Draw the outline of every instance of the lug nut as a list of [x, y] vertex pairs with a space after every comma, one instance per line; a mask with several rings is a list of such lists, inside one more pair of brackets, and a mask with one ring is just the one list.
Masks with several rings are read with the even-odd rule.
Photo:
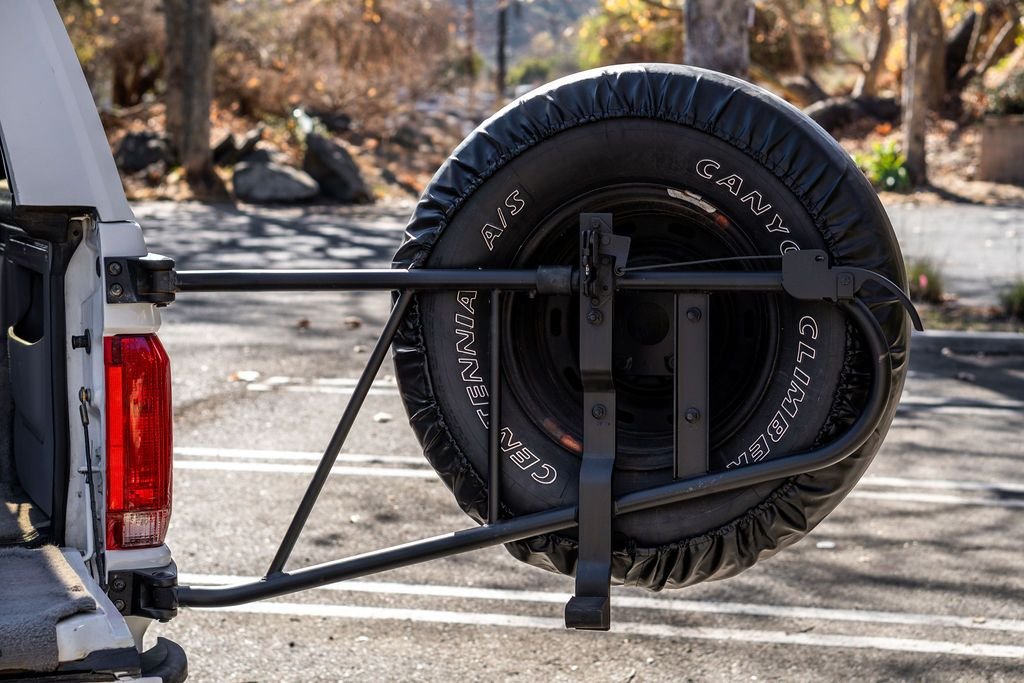
[[700, 411], [695, 408], [690, 408], [686, 410], [684, 417], [686, 421], [691, 424], [695, 423], [700, 420]]
[[110, 286], [109, 290], [109, 294], [114, 297], [117, 298], [122, 296], [124, 292], [122, 285], [115, 283]]

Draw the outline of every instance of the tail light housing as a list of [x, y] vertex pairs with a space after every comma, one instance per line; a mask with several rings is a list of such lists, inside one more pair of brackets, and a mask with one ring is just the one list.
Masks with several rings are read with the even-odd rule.
[[170, 368], [168, 355], [156, 335], [121, 335], [105, 338], [107, 478], [106, 543], [108, 549], [126, 549], [158, 546], [163, 543], [170, 519], [172, 483], [172, 424]]

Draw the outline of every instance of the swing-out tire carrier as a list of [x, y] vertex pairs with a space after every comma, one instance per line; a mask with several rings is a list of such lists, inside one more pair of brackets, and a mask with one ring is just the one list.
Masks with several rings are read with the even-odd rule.
[[[833, 301], [864, 335], [873, 372], [866, 403], [853, 425], [843, 434], [823, 447], [724, 471], [679, 477], [671, 483], [622, 495], [612, 501], [611, 517], [751, 486], [825, 468], [840, 462], [866, 442], [886, 411], [892, 370], [886, 337], [867, 305], [855, 297], [859, 288], [869, 279], [891, 293], [891, 299], [903, 304], [918, 329], [921, 321], [903, 291], [885, 278], [858, 268], [830, 267], [825, 252], [810, 250], [782, 255], [782, 269], [776, 271], [622, 272], [620, 263], [614, 274], [612, 291], [645, 289], [674, 292], [758, 291], [784, 293], [799, 299]], [[327, 450], [267, 576], [258, 581], [225, 587], [177, 587], [179, 605], [197, 607], [219, 607], [265, 599], [504, 543], [594, 524], [575, 504], [504, 519], [490, 518], [486, 524], [318, 565], [285, 572], [284, 565], [342, 445], [347, 429], [339, 429]], [[523, 291], [544, 294], [575, 294], [587, 285], [582, 270], [564, 266], [511, 270], [330, 270], [308, 271], [262, 270], [232, 271], [183, 271], [175, 274], [176, 292], [207, 291], [400, 290], [402, 294], [377, 345], [384, 350], [391, 344], [398, 320], [406, 311], [401, 302], [415, 291], [471, 288], [496, 292]], [[367, 389], [356, 390], [350, 409], [361, 404]], [[568, 623], [581, 628], [607, 628], [600, 618], [595, 624]], [[363, 372], [370, 379], [377, 373], [380, 358]], [[499, 422], [491, 420], [490, 430], [495, 430]], [[497, 500], [488, 506], [497, 509]]]

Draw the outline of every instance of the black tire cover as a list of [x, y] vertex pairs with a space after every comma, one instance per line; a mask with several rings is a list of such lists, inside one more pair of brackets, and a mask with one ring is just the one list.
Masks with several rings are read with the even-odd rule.
[[[701, 69], [671, 65], [640, 64], [588, 71], [551, 83], [514, 102], [479, 126], [455, 151], [435, 175], [417, 205], [393, 265], [397, 268], [423, 267], [447, 225], [475, 191], [513, 159], [562, 132], [592, 123], [614, 119], [647, 119], [685, 126], [715, 137], [749, 158], [749, 163], [767, 170], [790, 191], [814, 223], [835, 263], [873, 269], [905, 288], [905, 271], [894, 234], [875, 192], [847, 155], [829, 135], [800, 112], [773, 95], [737, 79]], [[906, 374], [908, 327], [904, 312], [882, 289], [869, 286], [860, 292], [887, 337], [893, 370], [888, 409], [867, 442], [851, 456], [829, 468], [785, 480], [759, 502], [726, 523], [672, 543], [645, 547], [629, 539], [616, 544], [613, 559], [613, 581], [659, 590], [732, 576], [805, 536], [846, 496], [866, 470], [891, 422]], [[438, 400], [425, 345], [420, 306], [414, 301], [395, 339], [394, 358], [403, 400], [426, 457], [466, 512], [479, 522], [486, 516], [487, 487], [450, 428]], [[858, 417], [870, 380], [869, 364], [858, 332], [848, 325], [846, 351], [828, 414], [814, 443], [826, 443], [844, 431]], [[533, 565], [570, 575], [576, 570], [577, 542], [568, 535], [549, 534], [506, 545], [514, 556]]]

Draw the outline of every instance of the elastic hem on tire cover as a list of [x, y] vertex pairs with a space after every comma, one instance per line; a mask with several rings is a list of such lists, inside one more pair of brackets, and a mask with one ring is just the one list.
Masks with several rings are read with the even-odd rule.
[[[587, 123], [614, 118], [646, 118], [680, 123], [724, 140], [775, 175], [802, 204], [818, 228], [835, 262], [877, 270], [902, 286], [905, 276], [894, 235], [882, 241], [877, 233], [858, 233], [859, 218], [872, 209], [885, 220], [876, 194], [846, 154], [819, 126], [783, 101], [740, 80], [700, 69], [667, 65], [628, 65], [579, 74], [557, 81], [514, 102], [482, 124], [455, 151], [435, 175], [416, 208], [393, 264], [396, 268], [422, 267], [449, 220], [478, 187], [511, 159], [559, 132]], [[908, 333], [904, 312], [878, 288], [861, 292], [887, 337], [893, 370], [888, 410], [865, 445], [833, 467], [787, 479], [767, 499], [733, 521], [701, 535], [652, 549], [628, 544], [613, 555], [613, 580], [654, 590], [732, 576], [803, 537], [833, 509], [856, 484], [876, 452], [894, 414], [905, 376]], [[418, 308], [414, 302], [396, 337], [394, 348], [396, 370], [409, 418], [428, 459], [466, 513], [479, 522], [486, 516], [487, 487], [449, 431], [433, 391]], [[858, 335], [848, 323], [848, 346], [830, 413], [815, 442], [823, 444], [849, 427], [859, 414], [870, 378]], [[545, 535], [506, 545], [511, 555], [536, 566], [566, 574], [575, 573], [577, 541], [558, 535]], [[765, 116], [764, 106], [771, 107], [775, 116]], [[752, 99], [764, 104], [751, 108]]]

